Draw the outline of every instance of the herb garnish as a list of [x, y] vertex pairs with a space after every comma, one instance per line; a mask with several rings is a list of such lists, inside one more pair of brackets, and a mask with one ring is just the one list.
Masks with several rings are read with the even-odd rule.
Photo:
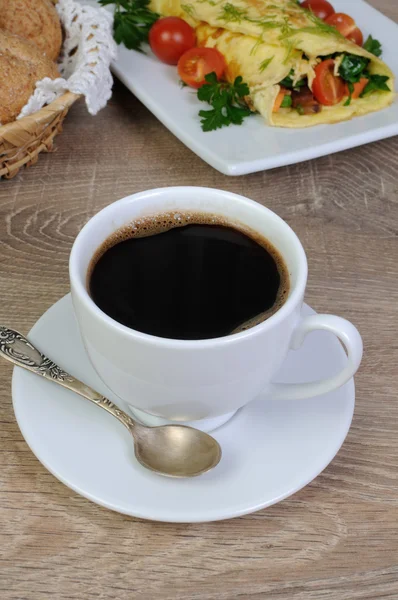
[[314, 15], [314, 14], [311, 10], [303, 9], [306, 13], [307, 18], [313, 22], [313, 26], [307, 26], [295, 29], [293, 28], [286, 21], [285, 28], [282, 28], [281, 35], [279, 39], [283, 40], [284, 39], [300, 33], [307, 33], [321, 35], [327, 34], [328, 35], [333, 35], [339, 38], [344, 38], [344, 36], [334, 27], [328, 24]]
[[284, 65], [288, 63], [293, 54], [295, 49], [294, 44], [292, 41], [287, 41], [282, 44], [285, 46], [285, 54], [284, 58], [282, 62]]
[[250, 51], [250, 56], [255, 55], [260, 45], [261, 45], [264, 43], [262, 37], [259, 37], [253, 46]]
[[245, 16], [244, 15], [244, 20], [250, 23], [252, 23], [263, 29], [263, 31], [271, 30], [272, 29], [276, 29], [284, 27], [284, 23], [276, 21], [269, 20], [269, 16], [267, 19], [256, 19]]
[[236, 7], [228, 2], [222, 6], [222, 14], [218, 18], [219, 20], [223, 20], [228, 23], [231, 22], [241, 22], [243, 17], [245, 17], [247, 13], [245, 10], [240, 9]]
[[259, 71], [262, 72], [267, 68], [275, 57], [274, 54], [272, 57], [268, 58], [261, 62], [260, 66], [259, 67]]
[[193, 5], [191, 4], [181, 4], [181, 7], [185, 13], [187, 13], [191, 18], [195, 18], [194, 15], [195, 10]]
[[366, 41], [363, 46], [364, 49], [373, 54], [377, 57], [380, 57], [382, 54], [382, 46], [380, 42], [372, 37], [372, 35], [369, 35], [368, 39]]
[[159, 15], [148, 9], [150, 0], [98, 0], [100, 5], [105, 6], [114, 4], [115, 6], [113, 29], [114, 38], [117, 44], [123, 43], [129, 49], [133, 49], [142, 52], [141, 45], [148, 41], [148, 37], [149, 31], [154, 22], [159, 18]]
[[198, 113], [201, 118], [201, 127], [204, 132], [211, 131], [232, 124], [241, 125], [244, 119], [252, 114], [248, 107], [244, 103], [244, 97], [250, 94], [248, 84], [243, 82], [242, 77], [238, 76], [232, 84], [222, 81], [218, 81], [216, 73], [213, 72], [205, 76], [206, 83], [199, 88], [197, 94], [199, 100], [209, 103], [213, 108], [210, 110], [202, 110]]

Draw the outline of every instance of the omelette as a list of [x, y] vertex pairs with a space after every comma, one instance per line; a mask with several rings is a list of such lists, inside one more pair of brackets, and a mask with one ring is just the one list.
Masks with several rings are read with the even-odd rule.
[[[382, 60], [361, 47], [343, 37], [337, 30], [316, 17], [293, 0], [151, 0], [150, 9], [163, 16], [176, 16], [182, 18], [195, 28], [198, 45], [217, 49], [224, 55], [227, 65], [225, 77], [232, 84], [237, 76], [241, 76], [250, 89], [250, 95], [244, 99], [252, 111], [260, 113], [269, 125], [294, 128], [305, 127], [325, 123], [334, 123], [346, 120], [385, 108], [394, 101], [394, 77], [392, 72]], [[341, 101], [331, 106], [320, 105], [314, 98], [312, 90], [316, 75], [315, 70], [318, 64], [332, 56], [334, 63], [334, 75], [340, 75], [348, 61], [365, 64], [367, 77], [384, 83], [371, 86], [360, 97], [352, 96], [353, 86], [347, 88], [347, 92]], [[287, 101], [275, 110], [280, 94], [288, 96]]]

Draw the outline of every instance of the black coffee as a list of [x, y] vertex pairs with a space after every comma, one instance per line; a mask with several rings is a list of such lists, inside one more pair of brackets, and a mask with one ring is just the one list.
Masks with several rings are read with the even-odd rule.
[[156, 336], [186, 340], [206, 339], [220, 337], [251, 327], [269, 317], [285, 302], [289, 289], [289, 277], [287, 268], [279, 254], [270, 243], [253, 232], [229, 225], [217, 217], [201, 214], [162, 215], [137, 222], [116, 233], [103, 244], [94, 257], [89, 270], [88, 285], [91, 296], [100, 309], [115, 320], [130, 328]]

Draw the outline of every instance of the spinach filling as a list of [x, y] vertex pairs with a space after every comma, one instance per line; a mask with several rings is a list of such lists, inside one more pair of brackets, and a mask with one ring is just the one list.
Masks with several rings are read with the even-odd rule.
[[347, 83], [349, 91], [349, 96], [345, 105], [350, 105], [352, 94], [354, 90], [354, 84], [360, 82], [360, 80], [364, 78], [368, 80], [368, 82], [359, 97], [363, 97], [374, 91], [380, 90], [383, 91], [391, 91], [387, 84], [389, 77], [383, 75], [371, 74], [368, 69], [370, 61], [368, 58], [360, 56], [345, 53], [339, 68], [339, 74]]

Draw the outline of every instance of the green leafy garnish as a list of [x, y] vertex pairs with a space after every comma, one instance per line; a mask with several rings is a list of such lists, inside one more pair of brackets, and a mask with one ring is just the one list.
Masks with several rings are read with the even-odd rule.
[[289, 95], [285, 95], [283, 100], [280, 106], [282, 108], [288, 108], [292, 106], [292, 97]]
[[271, 57], [262, 61], [259, 67], [259, 71], [262, 72], [268, 67], [274, 58], [274, 56]]
[[281, 34], [279, 37], [281, 40], [285, 38], [295, 34], [297, 30], [293, 28], [289, 22], [289, 21], [288, 17], [284, 17], [284, 21], [281, 25]]
[[269, 20], [269, 18], [259, 19], [254, 19], [246, 16], [245, 15], [244, 20], [248, 22], [253, 23], [260, 27], [265, 31], [273, 29], [277, 29], [283, 27], [284, 23], [276, 21]]
[[373, 54], [377, 57], [380, 57], [382, 54], [382, 46], [380, 42], [372, 37], [372, 35], [369, 35], [368, 39], [366, 41], [363, 46], [365, 50]]
[[231, 22], [241, 22], [243, 17], [245, 17], [247, 13], [245, 10], [239, 9], [229, 2], [222, 6], [222, 14], [218, 18], [219, 20], [223, 20], [228, 23]]
[[[289, 41], [285, 41], [283, 44], [285, 47], [285, 55], [282, 64], [287, 64], [290, 60], [292, 56], [295, 51], [295, 46], [293, 42]], [[301, 42], [297, 42], [295, 43], [299, 43]]]
[[193, 5], [191, 4], [181, 4], [181, 7], [184, 11], [186, 13], [192, 18], [194, 18], [194, 16], [195, 10]]
[[255, 55], [258, 49], [263, 43], [263, 40], [260, 36], [256, 41], [252, 48], [251, 48], [250, 52], [250, 56], [253, 55]]
[[328, 24], [314, 15], [313, 11], [306, 9], [302, 9], [306, 12], [307, 18], [313, 22], [313, 27], [311, 25], [295, 29], [290, 26], [289, 23], [286, 23], [286, 27], [281, 29], [281, 35], [279, 39], [283, 40], [284, 38], [301, 33], [307, 33], [319, 35], [332, 35], [339, 38], [343, 38], [344, 37], [335, 27]]
[[133, 49], [142, 52], [142, 44], [148, 41], [148, 37], [149, 31], [154, 22], [159, 18], [159, 15], [148, 9], [150, 0], [98, 0], [102, 6], [115, 4], [113, 30], [114, 38], [118, 45], [122, 43], [129, 49]]
[[360, 56], [349, 54], [345, 54], [339, 68], [339, 74], [345, 81], [353, 83], [359, 82], [370, 61], [366, 58]]
[[242, 77], [238, 76], [235, 80], [233, 84], [218, 80], [215, 71], [205, 76], [206, 83], [198, 89], [197, 96], [200, 101], [208, 102], [213, 108], [210, 110], [202, 110], [198, 113], [201, 118], [201, 127], [204, 132], [211, 131], [232, 124], [241, 125], [244, 119], [252, 114], [244, 102], [244, 97], [250, 94], [248, 84], [243, 82]]
[[364, 76], [369, 79], [369, 81], [362, 93], [361, 96], [362, 97], [374, 91], [379, 91], [377, 90], [386, 91], [391, 91], [386, 82], [389, 81], [389, 77], [375, 74], [371, 74], [365, 71]]

